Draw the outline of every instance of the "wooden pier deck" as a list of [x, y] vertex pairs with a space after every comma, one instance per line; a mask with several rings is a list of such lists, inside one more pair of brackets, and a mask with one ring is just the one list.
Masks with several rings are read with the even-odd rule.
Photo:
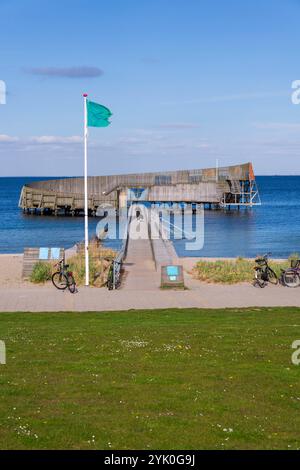
[[[126, 290], [141, 291], [158, 289], [160, 285], [160, 281], [161, 265], [175, 264], [178, 262], [177, 255], [173, 246], [169, 240], [164, 240], [161, 236], [158, 238], [151, 238], [151, 227], [149, 214], [149, 210], [145, 208], [144, 217], [139, 220], [131, 216], [128, 228], [128, 239], [126, 259], [123, 265], [125, 272], [122, 281], [122, 289]], [[136, 238], [138, 232], [144, 238]]]

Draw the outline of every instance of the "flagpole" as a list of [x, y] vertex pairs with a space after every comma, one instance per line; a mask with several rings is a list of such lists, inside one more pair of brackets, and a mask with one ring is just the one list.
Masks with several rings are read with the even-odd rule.
[[87, 139], [88, 135], [87, 112], [87, 94], [83, 94], [84, 100], [84, 215], [85, 237], [85, 285], [89, 287], [89, 253], [88, 248], [89, 250], [88, 226], [88, 198], [87, 175]]

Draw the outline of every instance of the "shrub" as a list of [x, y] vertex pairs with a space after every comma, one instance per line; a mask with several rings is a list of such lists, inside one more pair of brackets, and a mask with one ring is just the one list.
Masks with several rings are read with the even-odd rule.
[[43, 283], [51, 279], [52, 272], [52, 268], [50, 264], [41, 262], [37, 262], [34, 266], [30, 277], [30, 281], [34, 283]]

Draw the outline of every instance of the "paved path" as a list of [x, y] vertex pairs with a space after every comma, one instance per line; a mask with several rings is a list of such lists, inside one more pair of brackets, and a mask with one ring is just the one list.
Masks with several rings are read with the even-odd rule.
[[[129, 236], [126, 259], [123, 267], [125, 272], [123, 277], [121, 290], [129, 291], [152, 290], [158, 290], [160, 279], [155, 267], [155, 263], [153, 257], [151, 242], [149, 238], [139, 239], [135, 239], [133, 235], [136, 235], [136, 225], [134, 226], [134, 230], [132, 230], [133, 224], [129, 224]], [[140, 232], [146, 236], [148, 235], [147, 221], [143, 219], [138, 222]]]
[[[18, 255], [2, 255], [0, 260], [6, 269], [1, 269], [4, 274], [0, 280], [0, 312], [9, 311], [100, 311], [142, 309], [177, 308], [190, 308], [194, 307], [203, 308], [283, 306], [300, 306], [300, 289], [290, 289], [279, 286], [269, 286], [264, 289], [256, 289], [251, 284], [226, 285], [206, 284], [194, 279], [185, 271], [185, 279], [188, 290], [182, 291], [167, 291], [159, 289], [159, 275], [155, 269], [154, 260], [150, 257], [151, 246], [148, 240], [137, 240], [133, 251], [129, 246], [128, 257], [126, 263], [126, 276], [124, 288], [114, 291], [109, 291], [105, 288], [80, 287], [78, 293], [73, 295], [68, 292], [62, 292], [55, 289], [50, 283], [44, 286], [38, 286], [28, 283], [24, 283], [21, 279], [22, 257]], [[190, 260], [185, 266], [188, 271], [196, 260]], [[11, 284], [13, 278], [15, 285]]]
[[99, 289], [80, 287], [78, 293], [73, 295], [67, 292], [60, 292], [50, 285], [42, 287], [34, 286], [9, 288], [0, 286], [0, 311], [100, 311], [136, 309], [181, 308], [193, 307], [204, 308], [280, 306], [300, 306], [300, 289], [291, 289], [275, 286], [269, 286], [264, 289], [257, 289], [248, 284], [235, 285], [231, 286], [223, 285], [206, 284], [188, 278], [186, 283], [191, 290], [179, 291], [161, 291], [156, 287], [145, 289], [134, 289], [110, 291], [104, 288]]

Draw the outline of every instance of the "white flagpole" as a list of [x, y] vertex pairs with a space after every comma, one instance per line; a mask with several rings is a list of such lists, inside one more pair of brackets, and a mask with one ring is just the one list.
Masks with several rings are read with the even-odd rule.
[[87, 94], [83, 94], [84, 100], [84, 211], [85, 233], [85, 285], [89, 287], [89, 253], [88, 248], [89, 250], [88, 226], [88, 199], [87, 176], [87, 139], [88, 135], [87, 114]]

